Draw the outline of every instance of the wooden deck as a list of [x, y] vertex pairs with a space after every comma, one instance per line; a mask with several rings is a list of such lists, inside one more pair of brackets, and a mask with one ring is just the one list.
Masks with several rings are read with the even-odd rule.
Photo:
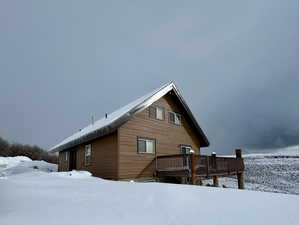
[[180, 154], [179, 154], [173, 155], [165, 155], [156, 157], [156, 173], [158, 177], [174, 176], [177, 177], [191, 177], [193, 172], [193, 176], [200, 177], [204, 177], [208, 178], [218, 176], [236, 175], [244, 172], [244, 163], [242, 157], [216, 157], [216, 155], [207, 156], [207, 155]]

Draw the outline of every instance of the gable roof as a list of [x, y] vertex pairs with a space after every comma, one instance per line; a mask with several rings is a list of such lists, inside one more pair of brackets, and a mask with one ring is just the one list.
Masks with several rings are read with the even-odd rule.
[[106, 117], [104, 117], [75, 133], [50, 149], [49, 152], [58, 152], [92, 140], [99, 137], [109, 134], [113, 132], [119, 127], [132, 118], [133, 116], [142, 111], [156, 101], [168, 93], [168, 92], [173, 91], [178, 98], [181, 104], [186, 111], [192, 122], [198, 134], [199, 140], [200, 138], [201, 147], [205, 147], [209, 146], [209, 142], [207, 138], [198, 124], [191, 111], [184, 100], [174, 82], [170, 82], [155, 90], [134, 101], [110, 114]]

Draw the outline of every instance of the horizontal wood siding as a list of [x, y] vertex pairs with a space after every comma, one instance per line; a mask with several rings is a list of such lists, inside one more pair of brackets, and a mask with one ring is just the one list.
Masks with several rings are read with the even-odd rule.
[[[180, 153], [180, 144], [191, 145], [193, 149], [199, 151], [200, 145], [198, 137], [197, 138], [194, 128], [190, 127], [191, 121], [186, 120], [187, 116], [182, 108], [178, 103], [176, 97], [169, 93], [154, 103], [153, 105], [162, 106], [165, 110], [165, 120], [157, 120], [149, 118], [149, 107], [135, 116], [129, 121], [123, 125], [118, 129], [119, 161], [119, 178], [122, 179], [148, 177], [152, 177], [154, 172], [155, 166], [154, 162], [155, 154], [137, 154], [137, 136], [146, 137], [156, 139], [156, 151], [158, 155], [171, 154], [176, 154]], [[182, 125], [180, 126], [168, 122], [168, 111], [173, 111], [182, 114]]]
[[[117, 152], [117, 132], [114, 133], [81, 145], [71, 149], [71, 151], [76, 151], [76, 170], [85, 170], [91, 172], [95, 176], [103, 178], [112, 179], [118, 179], [117, 168], [117, 160], [118, 156]], [[88, 166], [85, 165], [85, 145], [91, 144], [91, 164]], [[64, 157], [59, 157], [59, 168], [63, 171], [68, 170], [68, 166], [66, 166], [62, 158]], [[59, 156], [62, 154], [60, 152]]]
[[66, 152], [64, 150], [63, 152], [59, 152], [58, 162], [59, 160], [58, 167], [58, 171], [67, 171], [69, 168], [69, 164], [67, 160], [66, 161], [65, 156]]

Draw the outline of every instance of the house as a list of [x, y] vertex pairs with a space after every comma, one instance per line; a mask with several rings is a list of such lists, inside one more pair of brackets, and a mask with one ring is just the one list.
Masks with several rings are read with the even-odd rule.
[[[200, 149], [209, 146], [209, 142], [175, 84], [170, 82], [121, 108], [99, 120], [82, 129], [49, 150], [53, 152], [59, 152], [59, 171], [78, 170], [86, 170], [91, 172], [95, 176], [103, 178], [116, 180], [135, 179], [150, 179], [159, 175], [164, 177], [171, 176], [189, 177], [190, 171], [190, 158], [188, 153], [195, 151], [195, 155], [200, 156]], [[177, 168], [181, 169], [180, 173], [169, 173], [169, 168], [173, 168], [174, 166], [179, 167], [170, 170], [178, 172]]]

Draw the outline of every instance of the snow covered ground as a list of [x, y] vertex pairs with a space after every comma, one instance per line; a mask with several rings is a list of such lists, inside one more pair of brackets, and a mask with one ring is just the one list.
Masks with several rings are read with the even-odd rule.
[[37, 171], [52, 172], [57, 171], [57, 165], [48, 163], [44, 161], [33, 161], [29, 158], [24, 156], [19, 156], [15, 157], [0, 157], [0, 179], [7, 179], [8, 176], [17, 174], [21, 173]]
[[[249, 190], [265, 191], [270, 192], [284, 193], [291, 194], [295, 194], [299, 195], [299, 146], [295, 146], [282, 149], [278, 149], [274, 151], [264, 153], [246, 154], [243, 156], [244, 158], [246, 173], [245, 171], [245, 188]], [[220, 184], [228, 187], [235, 188], [237, 187], [237, 181], [235, 178], [231, 178], [220, 178]], [[207, 180], [203, 182], [206, 184], [208, 183], [210, 184], [213, 182], [211, 180]]]
[[232, 225], [236, 224], [247, 225], [263, 224], [276, 225], [286, 224], [291, 225], [298, 225], [299, 217], [299, 196], [293, 195], [259, 192], [242, 190], [170, 184], [121, 182], [109, 181], [93, 177], [87, 172], [82, 171], [62, 172], [50, 172], [56, 170], [56, 166], [49, 163], [26, 160], [10, 163], [5, 159], [0, 159], [2, 177], [7, 179], [0, 179], [0, 225], [54, 225], [58, 224], [83, 225], [103, 224], [108, 225], [183, 225], [187, 224], [224, 225]]

